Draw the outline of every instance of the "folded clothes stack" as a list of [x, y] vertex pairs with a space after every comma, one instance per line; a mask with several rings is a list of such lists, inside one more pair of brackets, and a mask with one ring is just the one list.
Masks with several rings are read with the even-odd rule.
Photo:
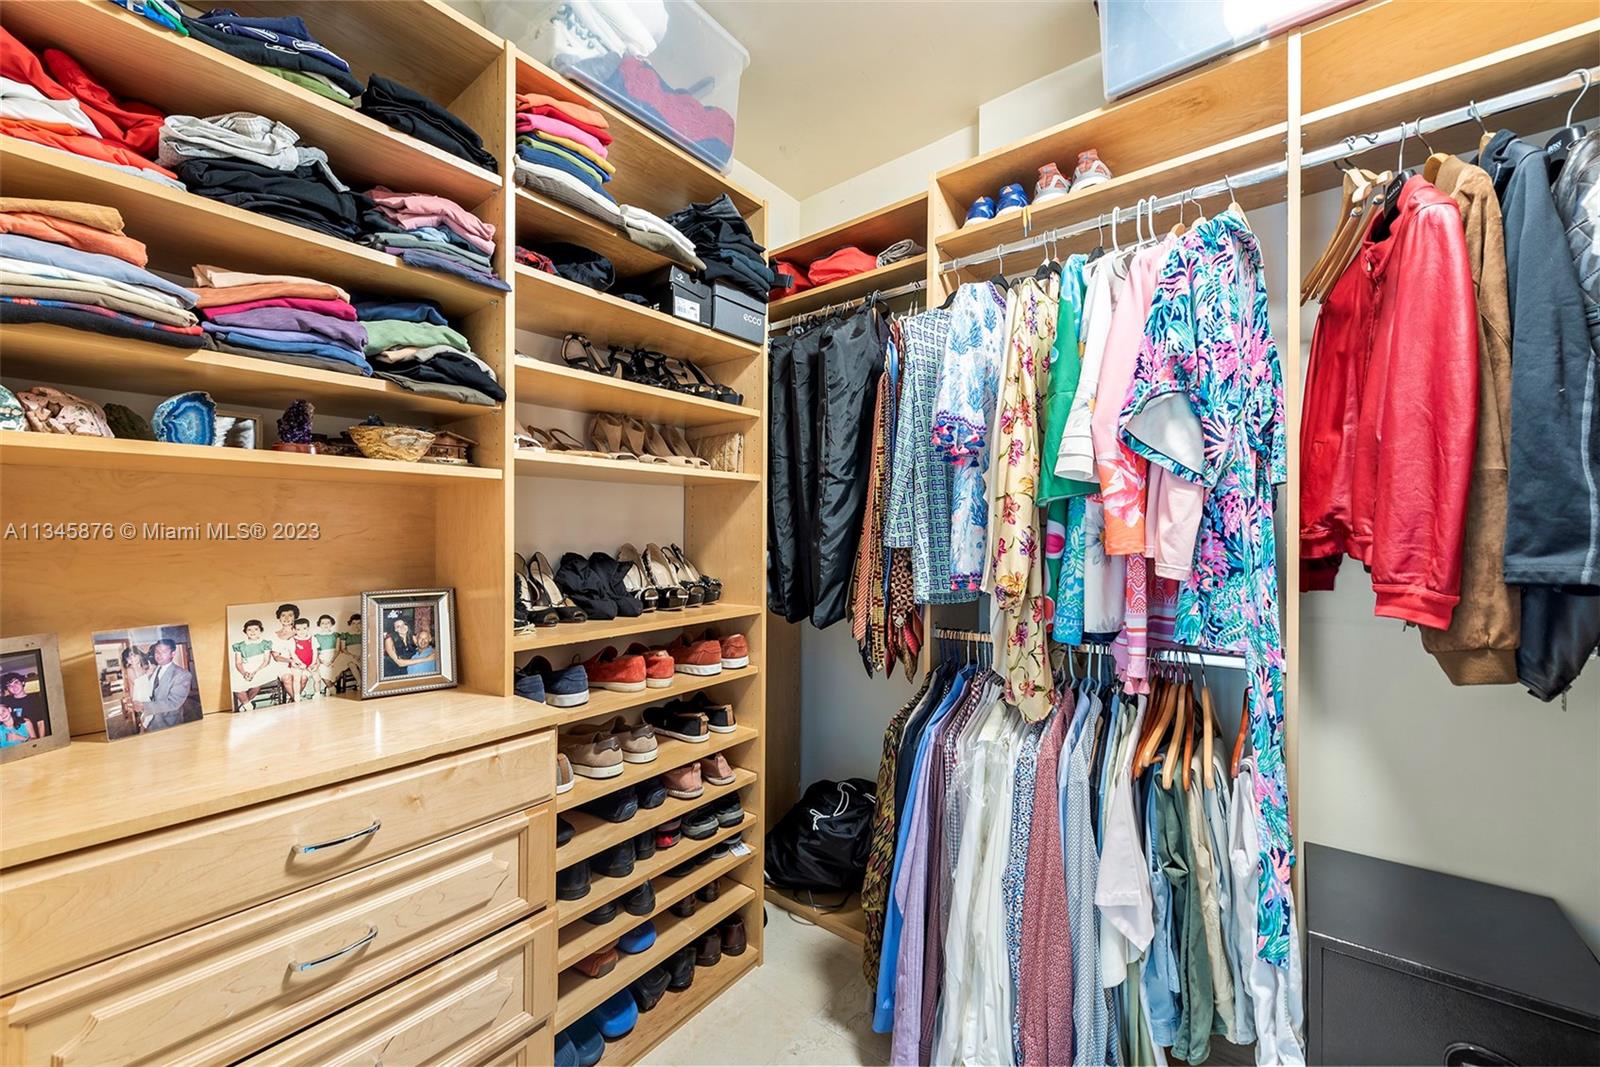
[[368, 338], [345, 289], [315, 279], [290, 275], [263, 275], [198, 264], [193, 269], [198, 303], [206, 320], [203, 325], [208, 345], [220, 351], [369, 377], [374, 372], [363, 355]]
[[764, 301], [775, 284], [777, 276], [765, 263], [763, 246], [756, 242], [749, 227], [727, 194], [723, 194], [715, 200], [704, 204], [692, 204], [669, 216], [666, 221], [689, 239], [705, 265], [703, 273], [707, 280], [731, 285]]
[[359, 105], [362, 112], [441, 150], [492, 172], [499, 172], [498, 160], [484, 148], [481, 136], [460, 118], [441, 105], [417, 91], [382, 75], [371, 74]]
[[633, 243], [657, 252], [692, 271], [698, 273], [704, 270], [705, 264], [695, 253], [695, 247], [688, 237], [665, 220], [644, 209], [627, 203], [620, 206], [624, 231]]
[[504, 402], [506, 395], [493, 369], [473, 352], [467, 339], [451, 327], [436, 304], [430, 302], [376, 299], [356, 302], [357, 315], [367, 334], [365, 352], [377, 375], [416, 393], [444, 397], [477, 405], [492, 405]]
[[514, 173], [517, 182], [621, 228], [622, 216], [613, 197], [604, 188], [616, 172], [608, 157], [612, 138], [606, 117], [595, 109], [542, 94], [531, 93], [517, 95], [516, 129], [518, 136], [517, 158]]
[[496, 227], [469, 212], [448, 198], [421, 193], [400, 193], [378, 185], [364, 194], [371, 207], [361, 219], [367, 232], [362, 242], [398, 257], [409, 265], [447, 272], [504, 292], [510, 288], [495, 272], [491, 259], [495, 250]]
[[358, 199], [330, 169], [326, 152], [299, 144], [299, 134], [287, 125], [251, 112], [233, 112], [206, 118], [184, 115], [169, 115], [161, 127], [158, 159], [174, 169], [192, 193], [348, 240], [353, 240], [362, 233]]
[[90, 76], [70, 55], [49, 47], [37, 55], [4, 28], [0, 26], [0, 133], [60, 150], [146, 178], [181, 188], [174, 173], [154, 162], [163, 113], [148, 104], [119, 100]]
[[805, 273], [813, 285], [823, 285], [874, 269], [878, 266], [877, 257], [855, 246], [845, 246], [826, 256], [812, 262]]
[[194, 311], [198, 295], [143, 268], [147, 258], [143, 244], [124, 235], [121, 214], [110, 208], [78, 202], [0, 198], [0, 323], [50, 323], [125, 338], [151, 341], [183, 348], [199, 348], [204, 341]]
[[547, 242], [532, 250], [521, 250], [541, 257], [550, 263], [549, 271], [572, 282], [603, 292], [609, 291], [617, 281], [613, 264], [607, 257], [578, 245], [562, 242]]
[[636, 55], [624, 55], [605, 82], [608, 88], [659, 130], [689, 147], [698, 156], [720, 169], [726, 169], [731, 158], [735, 129], [735, 119], [724, 109], [704, 104], [690, 91], [675, 88], [667, 84], [650, 64]]
[[183, 28], [196, 39], [345, 106], [354, 106], [356, 97], [362, 92], [361, 83], [351, 75], [349, 63], [315, 39], [302, 19], [296, 16], [270, 17], [245, 17], [224, 8], [211, 10], [197, 18], [183, 17]]

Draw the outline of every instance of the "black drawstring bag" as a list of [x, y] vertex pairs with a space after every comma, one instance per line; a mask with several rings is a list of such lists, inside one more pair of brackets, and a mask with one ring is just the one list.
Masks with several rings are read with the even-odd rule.
[[871, 844], [871, 826], [876, 806], [875, 783], [858, 777], [841, 782], [822, 780], [809, 786], [800, 800], [766, 836], [766, 881], [784, 889], [847, 892], [858, 888], [863, 880]]

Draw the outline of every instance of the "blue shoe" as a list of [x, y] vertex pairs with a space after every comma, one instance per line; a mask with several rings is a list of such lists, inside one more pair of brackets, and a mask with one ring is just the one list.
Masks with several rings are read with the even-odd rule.
[[652, 922], [646, 921], [622, 935], [617, 944], [619, 951], [628, 954], [638, 954], [650, 948], [656, 942], [656, 930]]
[[571, 1037], [571, 1029], [558, 1032], [555, 1037], [553, 1063], [555, 1067], [579, 1067], [580, 1061], [578, 1051]]
[[524, 680], [536, 678], [543, 694], [543, 701], [554, 707], [564, 708], [580, 706], [589, 701], [589, 688], [586, 670], [579, 662], [563, 668], [554, 668], [545, 657], [539, 656], [531, 660], [519, 670], [516, 682], [517, 693], [523, 695]]
[[971, 206], [966, 216], [964, 225], [988, 220], [994, 218], [996, 213], [994, 201], [988, 197], [979, 197]]
[[618, 1040], [631, 1032], [637, 1023], [639, 1015], [636, 1003], [630, 991], [625, 988], [606, 1000], [587, 1017], [596, 1024], [603, 1039], [607, 1041]]
[[1014, 183], [1001, 188], [999, 198], [999, 207], [996, 217], [1027, 207], [1029, 202], [1021, 184]]
[[526, 673], [519, 672], [514, 679], [514, 690], [517, 695], [536, 702], [546, 703], [546, 691], [543, 677], [536, 673]]
[[558, 1051], [563, 1034], [573, 1046], [576, 1053], [575, 1063], [580, 1067], [595, 1067], [604, 1056], [605, 1039], [596, 1021], [597, 1012], [592, 1012], [574, 1023], [557, 1037], [557, 1045]]

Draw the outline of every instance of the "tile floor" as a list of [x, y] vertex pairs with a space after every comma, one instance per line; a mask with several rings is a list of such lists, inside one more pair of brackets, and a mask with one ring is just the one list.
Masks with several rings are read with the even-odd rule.
[[787, 1064], [830, 1065], [879, 1065], [888, 1063], [889, 1037], [871, 1032], [869, 991], [861, 972], [860, 949], [831, 933], [796, 921], [786, 912], [769, 904], [764, 964], [748, 973], [642, 1060], [647, 1067], [697, 1067]]

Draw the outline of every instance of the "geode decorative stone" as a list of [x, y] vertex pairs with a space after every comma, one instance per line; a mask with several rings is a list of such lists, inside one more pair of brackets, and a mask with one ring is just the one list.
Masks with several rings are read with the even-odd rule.
[[131, 439], [152, 441], [157, 439], [149, 423], [144, 417], [124, 405], [112, 402], [105, 405], [106, 418], [115, 437], [119, 439]]
[[201, 391], [191, 391], [168, 398], [157, 407], [151, 423], [158, 440], [170, 443], [209, 446], [215, 443], [215, 416], [216, 406], [209, 394]]
[[291, 403], [276, 422], [279, 443], [295, 445], [304, 445], [312, 443], [312, 425], [314, 408], [310, 401], [302, 399]]
[[0, 384], [0, 430], [14, 430], [25, 431], [29, 429], [23, 406], [15, 394], [4, 386]]

